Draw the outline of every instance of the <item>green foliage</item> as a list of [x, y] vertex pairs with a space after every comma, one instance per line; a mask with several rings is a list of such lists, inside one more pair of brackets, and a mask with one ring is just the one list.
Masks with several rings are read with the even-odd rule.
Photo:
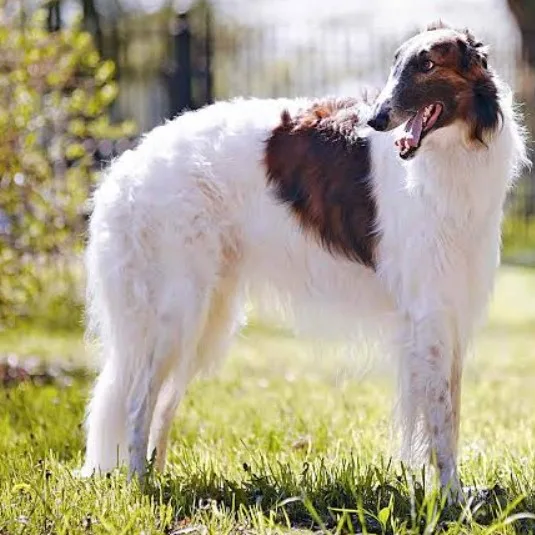
[[46, 12], [39, 10], [22, 22], [19, 18], [9, 18], [0, 1], [0, 210], [0, 328], [24, 317], [42, 314], [51, 307], [56, 322], [71, 321], [79, 316], [69, 308], [66, 298], [72, 296], [76, 285], [75, 260], [83, 245], [84, 223], [83, 214], [95, 175], [94, 147], [96, 140], [128, 136], [135, 132], [131, 122], [111, 125], [106, 111], [117, 96], [117, 85], [113, 79], [115, 68], [113, 62], [101, 59], [90, 34], [82, 30], [79, 24], [51, 34], [46, 30]]

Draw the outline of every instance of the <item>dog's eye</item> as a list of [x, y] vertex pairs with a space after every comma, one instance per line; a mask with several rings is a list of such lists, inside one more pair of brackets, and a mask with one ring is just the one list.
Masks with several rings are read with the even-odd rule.
[[432, 61], [428, 59], [428, 60], [423, 61], [422, 65], [421, 63], [421, 68], [422, 72], [429, 72], [435, 67], [435, 63]]
[[482, 61], [482, 65], [484, 69], [487, 69], [488, 67], [487, 59], [485, 58], [483, 58]]

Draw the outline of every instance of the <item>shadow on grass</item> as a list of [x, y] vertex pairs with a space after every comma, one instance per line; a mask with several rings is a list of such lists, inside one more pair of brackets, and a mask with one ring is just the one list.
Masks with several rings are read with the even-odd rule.
[[434, 533], [446, 530], [453, 525], [474, 526], [493, 526], [492, 533], [498, 527], [507, 524], [517, 533], [535, 533], [535, 521], [521, 513], [533, 508], [534, 499], [518, 499], [511, 501], [505, 490], [497, 486], [490, 490], [471, 491], [465, 506], [448, 504], [445, 496], [431, 488], [426, 491], [423, 472], [417, 479], [402, 468], [396, 473], [389, 462], [386, 466], [362, 466], [352, 457], [333, 468], [327, 468], [321, 460], [313, 464], [304, 463], [301, 473], [297, 473], [284, 464], [278, 464], [275, 469], [266, 464], [255, 470], [244, 464], [241, 479], [228, 479], [208, 468], [192, 471], [185, 477], [175, 477], [171, 474], [153, 477], [147, 491], [155, 499], [169, 503], [175, 511], [180, 526], [184, 527], [186, 520], [204, 511], [208, 514], [229, 514], [242, 524], [260, 512], [277, 525], [295, 528], [341, 533]]

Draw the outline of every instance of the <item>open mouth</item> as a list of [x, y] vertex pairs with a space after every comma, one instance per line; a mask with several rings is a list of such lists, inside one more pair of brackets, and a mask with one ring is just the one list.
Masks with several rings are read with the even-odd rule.
[[440, 116], [443, 110], [441, 103], [434, 103], [420, 109], [416, 114], [405, 123], [395, 143], [399, 150], [399, 154], [402, 159], [408, 159], [414, 156], [426, 134], [433, 128]]

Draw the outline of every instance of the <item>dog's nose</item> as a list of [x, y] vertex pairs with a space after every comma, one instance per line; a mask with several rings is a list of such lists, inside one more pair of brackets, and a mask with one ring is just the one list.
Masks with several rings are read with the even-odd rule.
[[385, 131], [389, 125], [390, 119], [390, 108], [382, 108], [368, 122], [369, 126], [378, 131]]

